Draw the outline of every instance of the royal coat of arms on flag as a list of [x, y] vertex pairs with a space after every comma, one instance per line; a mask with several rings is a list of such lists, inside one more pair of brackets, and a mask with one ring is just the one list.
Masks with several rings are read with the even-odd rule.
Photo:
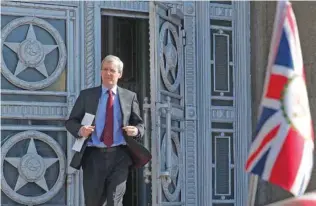
[[295, 18], [291, 4], [287, 1], [279, 1], [277, 7], [277, 11], [275, 19], [265, 82], [261, 104], [259, 110], [259, 115], [255, 137], [251, 146], [248, 159], [246, 163], [246, 171], [256, 175], [267, 181], [279, 186], [295, 195], [299, 195], [304, 193], [309, 182], [313, 165], [313, 153], [314, 145], [313, 141], [314, 137], [307, 92], [304, 74], [303, 61], [298, 31]]

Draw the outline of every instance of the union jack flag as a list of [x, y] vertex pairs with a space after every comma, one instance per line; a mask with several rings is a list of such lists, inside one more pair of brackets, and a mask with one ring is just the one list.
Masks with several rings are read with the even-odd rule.
[[269, 182], [277, 185], [290, 192], [296, 196], [304, 193], [309, 182], [313, 165], [313, 141], [314, 137], [305, 80], [302, 55], [298, 31], [294, 14], [292, 8], [291, 3], [287, 1], [279, 1], [277, 7], [267, 69], [263, 94], [259, 111], [259, 115], [255, 137], [251, 146], [249, 156], [246, 165], [246, 171], [256, 175]]

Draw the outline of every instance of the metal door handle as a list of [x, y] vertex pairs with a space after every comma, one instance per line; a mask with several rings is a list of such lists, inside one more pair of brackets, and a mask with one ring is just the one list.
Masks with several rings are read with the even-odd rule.
[[[146, 129], [145, 132], [146, 134], [144, 136], [144, 144], [145, 148], [147, 148], [150, 152], [150, 143], [149, 145], [150, 139], [150, 132], [148, 128], [149, 128], [149, 124], [148, 119], [149, 115], [150, 105], [148, 102], [148, 98], [146, 97], [145, 96], [143, 104], [144, 118], [144, 124]], [[148, 178], [152, 175], [151, 174], [149, 163], [147, 163], [144, 167], [143, 175], [145, 183], [147, 184], [150, 183], [150, 179]]]
[[172, 146], [171, 137], [171, 112], [172, 108], [171, 101], [170, 97], [167, 97], [166, 100], [168, 102], [164, 103], [158, 103], [157, 106], [157, 110], [162, 109], [162, 112], [166, 114], [166, 137], [165, 135], [166, 141], [166, 169], [165, 171], [161, 171], [159, 177], [162, 178], [166, 178], [168, 183], [171, 183], [171, 166], [172, 168], [171, 155]]

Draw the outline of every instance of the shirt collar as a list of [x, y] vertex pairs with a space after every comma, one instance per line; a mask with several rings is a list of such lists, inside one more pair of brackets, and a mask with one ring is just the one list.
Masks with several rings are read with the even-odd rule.
[[[102, 86], [102, 94], [108, 93], [106, 92], [110, 89], [107, 88], [103, 85]], [[116, 85], [111, 89], [114, 94], [117, 94], [117, 85]]]

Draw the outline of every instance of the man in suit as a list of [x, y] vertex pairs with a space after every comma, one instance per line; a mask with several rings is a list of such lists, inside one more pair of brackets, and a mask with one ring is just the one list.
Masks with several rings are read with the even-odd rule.
[[[108, 206], [121, 206], [126, 187], [129, 167], [133, 164], [139, 167], [147, 163], [151, 158], [149, 151], [144, 148], [135, 141], [143, 136], [144, 132], [144, 124], [140, 115], [139, 104], [135, 93], [117, 86], [118, 80], [122, 77], [123, 67], [123, 63], [117, 56], [109, 55], [103, 58], [101, 72], [102, 82], [101, 86], [88, 89], [81, 91], [70, 114], [69, 118], [66, 122], [66, 128], [76, 138], [88, 137], [81, 151], [76, 153], [72, 160], [71, 166], [77, 169], [83, 168], [83, 182], [85, 202], [86, 206], [100, 206], [105, 203]], [[81, 121], [87, 112], [96, 116], [92, 125], [81, 125]]]

